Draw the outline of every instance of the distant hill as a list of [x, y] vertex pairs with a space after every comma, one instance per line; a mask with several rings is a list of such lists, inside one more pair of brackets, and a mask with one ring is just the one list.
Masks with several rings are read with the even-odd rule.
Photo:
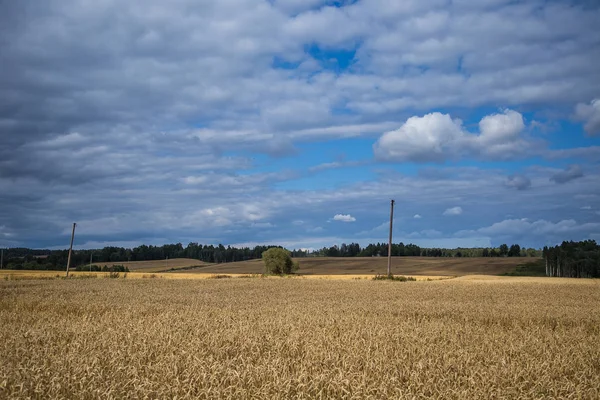
[[174, 258], [176, 259], [143, 261], [123, 262], [106, 262], [94, 263], [95, 265], [102, 266], [122, 265], [127, 267], [132, 272], [165, 272], [171, 270], [179, 270], [186, 271], [188, 268], [196, 266], [204, 266], [211, 265], [199, 260], [186, 258]]
[[[496, 258], [484, 257], [461, 258], [437, 257], [392, 257], [392, 273], [396, 275], [421, 275], [444, 276], [481, 275], [497, 275], [511, 272], [518, 266], [539, 259], [530, 257], [506, 257]], [[334, 257], [295, 258], [300, 265], [298, 273], [306, 275], [322, 275], [383, 274], [387, 273], [387, 257], [350, 257], [346, 258]], [[261, 259], [221, 264], [206, 264], [197, 268], [183, 270], [180, 272], [193, 273], [243, 273], [256, 274], [264, 272], [264, 265]]]

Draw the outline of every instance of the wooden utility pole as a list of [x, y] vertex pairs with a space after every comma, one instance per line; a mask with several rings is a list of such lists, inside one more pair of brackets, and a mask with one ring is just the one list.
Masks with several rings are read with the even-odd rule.
[[72, 251], [73, 244], [75, 231], [76, 225], [76, 223], [73, 223], [71, 240], [70, 243], [70, 247], [68, 255], [67, 265], [66, 272], [66, 277], [70, 276], [69, 275], [69, 268], [71, 259]]
[[395, 200], [391, 200], [390, 221], [389, 235], [388, 252], [388, 259], [387, 272], [388, 276], [391, 276], [391, 266], [392, 244], [392, 238], [393, 222], [393, 218], [394, 206]]

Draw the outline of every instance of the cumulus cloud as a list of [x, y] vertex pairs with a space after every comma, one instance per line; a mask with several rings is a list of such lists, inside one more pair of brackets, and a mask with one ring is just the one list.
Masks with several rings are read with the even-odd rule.
[[423, 217], [419, 214], [416, 214], [412, 217], [415, 219], [420, 219]]
[[570, 165], [564, 170], [556, 173], [550, 177], [550, 180], [556, 182], [554, 183], [563, 184], [569, 182], [575, 179], [583, 177], [583, 172], [581, 166], [577, 165]]
[[349, 222], [355, 222], [356, 220], [357, 219], [349, 214], [336, 214], [333, 218], [334, 221]]
[[462, 208], [458, 206], [450, 208], [449, 208], [444, 211], [443, 214], [443, 215], [448, 216], [454, 216], [461, 215], [463, 212]]
[[600, 99], [593, 99], [589, 104], [583, 103], [578, 103], [575, 108], [575, 115], [576, 119], [584, 122], [584, 130], [591, 136], [600, 135]]
[[373, 146], [376, 158], [387, 161], [440, 162], [467, 157], [482, 159], [507, 159], [524, 156], [526, 151], [535, 144], [521, 135], [525, 127], [522, 115], [515, 111], [506, 109], [500, 114], [494, 114], [486, 116], [479, 121], [479, 134], [470, 133], [464, 128], [461, 120], [451, 118], [450, 114], [443, 114], [438, 112], [427, 114], [422, 117], [415, 116], [410, 118], [397, 130], [384, 133]]
[[513, 188], [519, 190], [523, 190], [527, 189], [532, 186], [531, 185], [531, 180], [525, 176], [524, 175], [520, 175], [516, 174], [518, 175], [512, 175], [506, 178], [505, 185], [510, 188]]

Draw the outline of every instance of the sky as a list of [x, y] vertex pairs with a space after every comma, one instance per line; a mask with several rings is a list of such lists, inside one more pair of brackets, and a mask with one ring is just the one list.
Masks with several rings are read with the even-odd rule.
[[24, 0], [0, 2], [0, 247], [68, 248], [72, 222], [77, 222], [75, 248], [194, 242], [231, 245], [279, 244], [292, 249], [387, 241], [391, 198], [395, 200], [394, 240], [429, 247], [482, 247], [516, 243], [537, 248], [567, 240], [600, 239], [600, 5], [597, 1], [411, 0], [328, 1], [312, 0], [131, 0]]

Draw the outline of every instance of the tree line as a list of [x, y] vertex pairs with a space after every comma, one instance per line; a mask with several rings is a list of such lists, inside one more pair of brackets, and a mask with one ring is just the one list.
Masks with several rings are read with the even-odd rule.
[[552, 247], [543, 247], [543, 257], [545, 261], [547, 276], [560, 277], [595, 278], [600, 276], [600, 246], [593, 240], [587, 240], [578, 242], [568, 241], [563, 241], [561, 245]]
[[[176, 258], [190, 258], [209, 263], [223, 263], [259, 259], [264, 251], [277, 246], [234, 247], [221, 245], [206, 245], [193, 242], [184, 247], [181, 243], [158, 246], [143, 245], [129, 249], [121, 247], [108, 246], [101, 249], [73, 250], [71, 265], [74, 269], [84, 265], [122, 262], [171, 259]], [[392, 256], [451, 257], [513, 257], [518, 256], [541, 257], [541, 250], [525, 249], [516, 244], [509, 246], [504, 244], [496, 248], [459, 248], [455, 249], [435, 248], [423, 248], [414, 244], [401, 243], [392, 244]], [[65, 268], [68, 256], [68, 250], [45, 250], [22, 248], [10, 248], [5, 251], [3, 264], [0, 268], [23, 270], [61, 270]], [[375, 243], [362, 248], [358, 243], [340, 244], [312, 251], [301, 249], [290, 251], [293, 258], [311, 257], [370, 257], [387, 256], [388, 248], [387, 243]]]
[[[541, 257], [541, 250], [530, 248], [523, 248], [518, 244], [514, 244], [509, 247], [507, 244], [503, 244], [496, 248], [457, 248], [453, 249], [443, 248], [423, 248], [414, 244], [405, 244], [401, 242], [396, 244], [392, 244], [391, 252], [392, 256], [410, 256], [433, 257]], [[342, 242], [341, 246], [334, 245], [330, 247], [326, 247], [307, 254], [308, 256], [335, 257], [368, 257], [387, 256], [388, 252], [388, 243], [382, 243], [370, 244], [363, 248], [357, 243], [346, 244]]]
[[[131, 249], [122, 247], [108, 246], [101, 249], [73, 250], [71, 264], [73, 268], [84, 265], [136, 261], [159, 260], [178, 258], [188, 258], [195, 259], [209, 263], [221, 263], [259, 259], [264, 251], [277, 246], [261, 246], [237, 248], [220, 244], [216, 246], [190, 243], [185, 247], [180, 243], [175, 244], [166, 244], [161, 246], [143, 245]], [[0, 268], [22, 270], [63, 270], [66, 266], [68, 255], [68, 250], [45, 250], [21, 248], [9, 248], [4, 251], [4, 265]], [[295, 257], [299, 257], [307, 253], [300, 251], [294, 251]]]

